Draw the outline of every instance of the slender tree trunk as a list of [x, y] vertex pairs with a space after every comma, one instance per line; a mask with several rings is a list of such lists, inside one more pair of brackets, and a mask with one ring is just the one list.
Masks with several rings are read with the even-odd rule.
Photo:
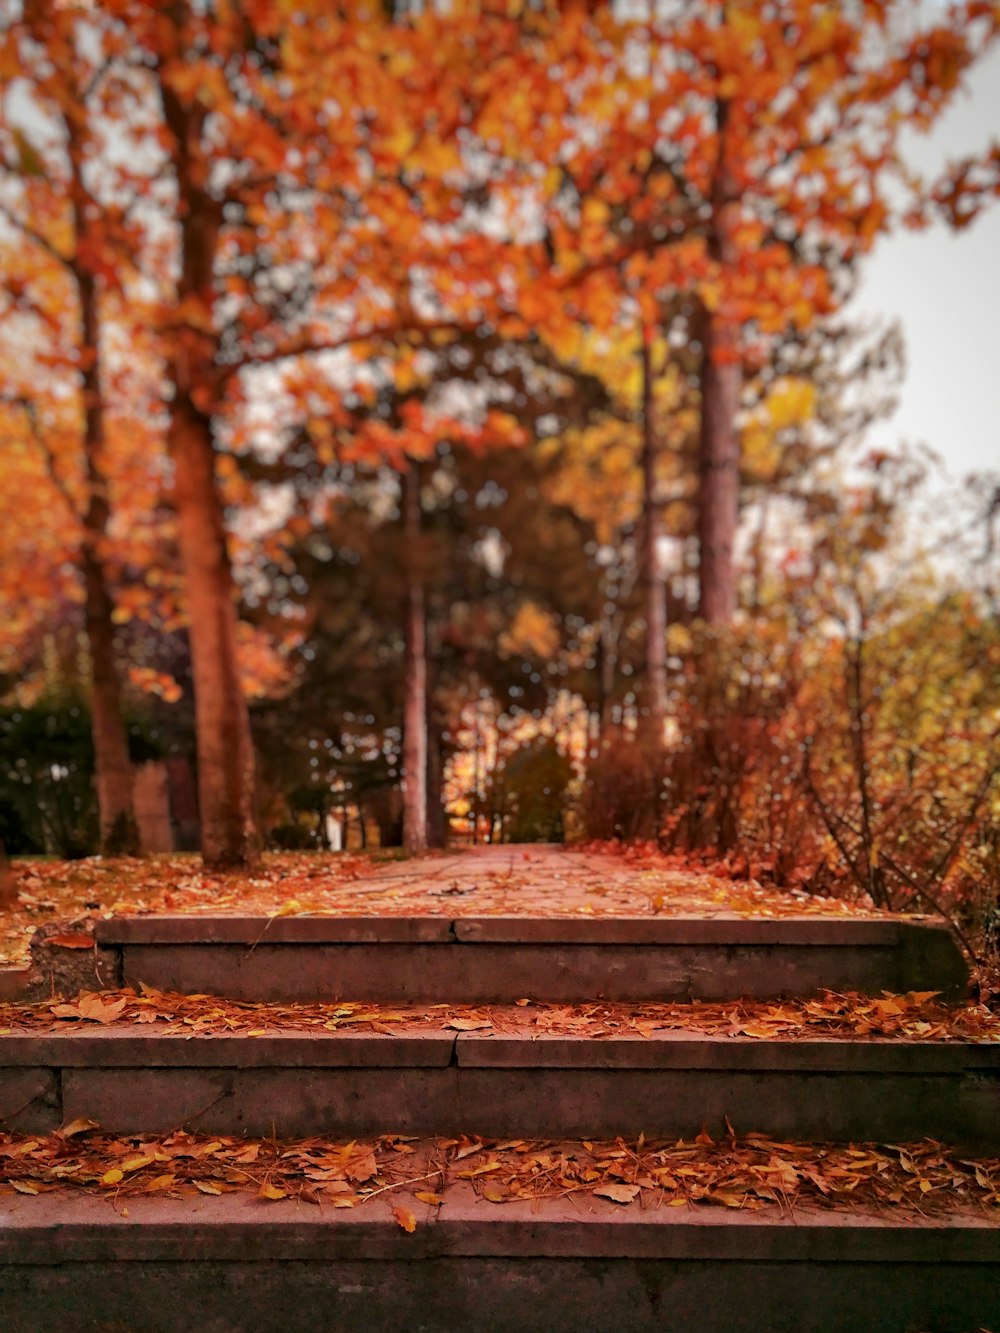
[[[426, 796], [427, 802], [426, 823], [428, 848], [444, 848], [446, 844], [446, 821], [443, 800], [443, 747], [442, 728], [435, 711], [433, 690], [429, 682], [427, 690], [427, 713], [426, 718], [427, 742]], [[428, 657], [428, 670], [430, 675], [431, 665]]]
[[411, 460], [401, 475], [402, 518], [406, 549], [408, 553], [405, 622], [404, 741], [403, 747], [404, 797], [403, 836], [405, 849], [411, 853], [425, 851], [428, 845], [427, 818], [427, 657], [425, 593], [420, 555], [421, 535], [420, 475], [418, 465]]
[[[698, 517], [700, 599], [699, 614], [708, 624], [728, 624], [737, 608], [737, 595], [734, 550], [739, 508], [740, 443], [736, 423], [742, 384], [742, 370], [737, 326], [726, 307], [725, 297], [713, 311], [703, 307], [700, 330], [702, 345]], [[719, 155], [712, 183], [709, 252], [723, 271], [734, 262], [737, 194], [726, 159], [728, 104], [721, 100], [717, 106]]]
[[617, 646], [617, 633], [606, 613], [602, 613], [596, 650], [597, 698], [598, 724], [598, 744], [608, 740], [613, 724], [614, 689], [618, 655]]
[[259, 853], [254, 814], [255, 769], [248, 710], [238, 670], [235, 589], [225, 535], [223, 507], [215, 476], [215, 456], [210, 413], [215, 400], [217, 336], [213, 329], [216, 253], [222, 217], [221, 204], [208, 192], [203, 105], [183, 103], [165, 82], [160, 85], [179, 197], [178, 217], [181, 234], [180, 274], [177, 289], [178, 309], [186, 313], [182, 324], [173, 330], [166, 366], [173, 386], [167, 442], [174, 469], [174, 496], [187, 601], [194, 686], [202, 855], [210, 868], [238, 868], [252, 865]]
[[0, 840], [0, 910], [17, 908], [19, 896], [15, 879], [9, 863], [4, 844]]
[[666, 621], [665, 580], [660, 550], [662, 519], [657, 496], [656, 465], [657, 450], [653, 414], [652, 328], [645, 324], [642, 333], [642, 451], [644, 544], [643, 549], [643, 576], [646, 606], [646, 658], [645, 705], [651, 738], [657, 747], [662, 746], [667, 710]]
[[[137, 855], [140, 849], [133, 802], [133, 775], [121, 702], [121, 685], [115, 661], [113, 607], [104, 561], [110, 509], [104, 465], [105, 438], [101, 370], [99, 293], [95, 276], [77, 257], [69, 265], [76, 283], [80, 307], [80, 330], [84, 426], [83, 447], [87, 495], [82, 521], [83, 537], [81, 558], [85, 600], [85, 630], [88, 642], [92, 676], [90, 697], [91, 729], [94, 749], [101, 850], [104, 855]], [[83, 147], [77, 130], [67, 121], [67, 130], [72, 179], [72, 200], [77, 244], [85, 238], [88, 225], [86, 210], [87, 195], [83, 178]]]
[[175, 470], [175, 498], [180, 552], [184, 568], [195, 701], [201, 847], [205, 864], [212, 868], [235, 868], [251, 865], [258, 853], [254, 814], [254, 760], [247, 707], [239, 676], [233, 579], [226, 544], [222, 508], [215, 481], [215, 457], [209, 420], [195, 410], [187, 393], [178, 389], [172, 402], [168, 439]]

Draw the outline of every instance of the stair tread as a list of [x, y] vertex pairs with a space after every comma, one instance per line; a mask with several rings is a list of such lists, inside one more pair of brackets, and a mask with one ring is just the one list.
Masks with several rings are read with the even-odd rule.
[[[952, 1260], [1000, 1262], [1000, 1219], [970, 1208], [931, 1218], [856, 1207], [822, 1208], [797, 1203], [794, 1210], [767, 1209], [755, 1212], [717, 1207], [623, 1207], [600, 1198], [518, 1201], [497, 1205], [479, 1198], [465, 1182], [444, 1187], [439, 1208], [396, 1192], [346, 1210], [290, 1200], [274, 1204], [245, 1193], [175, 1199], [130, 1197], [127, 1201], [65, 1193], [0, 1198], [0, 1264], [63, 1261], [105, 1260], [115, 1258], [171, 1259], [363, 1257], [368, 1258], [477, 1255], [767, 1259], [780, 1257], [827, 1261]], [[417, 1229], [408, 1235], [391, 1211], [401, 1204], [413, 1211]]]

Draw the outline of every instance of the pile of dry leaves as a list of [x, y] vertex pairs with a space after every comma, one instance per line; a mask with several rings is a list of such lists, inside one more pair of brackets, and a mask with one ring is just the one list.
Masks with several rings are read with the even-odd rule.
[[109, 1137], [83, 1118], [44, 1138], [0, 1133], [0, 1192], [30, 1195], [73, 1189], [119, 1198], [249, 1192], [266, 1201], [293, 1201], [351, 1209], [388, 1194], [397, 1221], [409, 1231], [416, 1225], [415, 1202], [432, 1211], [447, 1202], [448, 1191], [467, 1182], [481, 1199], [491, 1203], [597, 1198], [623, 1206], [666, 1207], [712, 1205], [753, 1210], [805, 1206], [903, 1209], [925, 1215], [980, 1209], [991, 1215], [1000, 1203], [1000, 1160], [962, 1158], [931, 1141], [907, 1145], [838, 1145], [781, 1143], [755, 1134], [716, 1143], [704, 1132], [691, 1142], [604, 1141], [564, 1142], [467, 1138], [422, 1140], [386, 1135], [370, 1143], [209, 1138], [178, 1131], [166, 1136]]
[[130, 989], [83, 994], [68, 1003], [0, 1004], [0, 1034], [27, 1031], [64, 1031], [92, 1025], [155, 1025], [156, 1032], [190, 1035], [240, 1034], [251, 1037], [291, 1031], [323, 1033], [341, 1031], [395, 1033], [432, 1029], [492, 1032], [501, 1035], [648, 1038], [671, 1030], [760, 1039], [872, 1038], [931, 1041], [1000, 1042], [1000, 1014], [984, 1004], [943, 1005], [932, 991], [874, 997], [826, 992], [821, 998], [797, 1001], [732, 1001], [721, 1003], [592, 1003], [572, 1005], [544, 1004], [525, 999], [514, 1005], [315, 1003], [288, 1004], [238, 1001], [202, 995], [166, 994], [145, 986], [140, 993]]

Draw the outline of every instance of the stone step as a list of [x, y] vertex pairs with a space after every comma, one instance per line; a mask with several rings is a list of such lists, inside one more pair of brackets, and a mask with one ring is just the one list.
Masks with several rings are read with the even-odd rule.
[[220, 994], [235, 999], [284, 1001], [333, 1000], [508, 1003], [524, 997], [560, 1003], [593, 1000], [710, 1000], [814, 995], [823, 990], [863, 992], [937, 991], [947, 1000], [964, 995], [969, 974], [952, 935], [941, 922], [895, 918], [786, 917], [777, 919], [722, 917], [547, 917], [501, 916], [439, 917], [123, 917], [96, 921], [94, 950], [62, 949], [39, 936], [34, 952], [33, 985], [37, 996], [103, 986], [146, 984], [165, 991]]
[[299, 1330], [413, 1329], [430, 1333], [514, 1330], [674, 1330], [686, 1333], [903, 1333], [903, 1329], [956, 1333], [997, 1327], [1000, 1305], [1000, 1230], [981, 1215], [929, 1219], [797, 1208], [790, 1214], [690, 1208], [624, 1209], [591, 1197], [494, 1205], [476, 1198], [467, 1185], [448, 1188], [438, 1210], [413, 1203], [420, 1214], [413, 1234], [403, 1231], [390, 1211], [398, 1193], [351, 1210], [266, 1203], [251, 1196], [128, 1199], [128, 1203], [59, 1194], [0, 1198], [0, 1305], [5, 1333], [79, 1333], [96, 1329], [151, 1333], [295, 1333]]
[[732, 1124], [740, 1134], [759, 1132], [778, 1139], [899, 1141], [934, 1138], [980, 1152], [1000, 1148], [1000, 1043], [856, 1039], [766, 1040], [665, 1031], [650, 1036], [574, 1037], [407, 1030], [403, 1035], [281, 1032], [257, 1037], [157, 1034], [138, 1025], [86, 1033], [0, 1036], [0, 1126], [29, 1133], [44, 1133], [79, 1117], [90, 1117], [112, 1134], [161, 1133], [183, 1127], [217, 1135], [362, 1136], [379, 1133], [592, 1138], [623, 1134], [662, 1138], [694, 1135], [704, 1126], [717, 1138]]

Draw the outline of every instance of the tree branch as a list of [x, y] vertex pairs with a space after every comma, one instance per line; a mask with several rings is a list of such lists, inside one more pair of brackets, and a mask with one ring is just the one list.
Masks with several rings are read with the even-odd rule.
[[19, 218], [10, 209], [6, 204], [0, 201], [0, 215], [4, 218], [23, 235], [41, 248], [54, 260], [65, 268], [69, 268], [69, 260], [64, 256], [42, 235], [36, 231], [28, 224]]

